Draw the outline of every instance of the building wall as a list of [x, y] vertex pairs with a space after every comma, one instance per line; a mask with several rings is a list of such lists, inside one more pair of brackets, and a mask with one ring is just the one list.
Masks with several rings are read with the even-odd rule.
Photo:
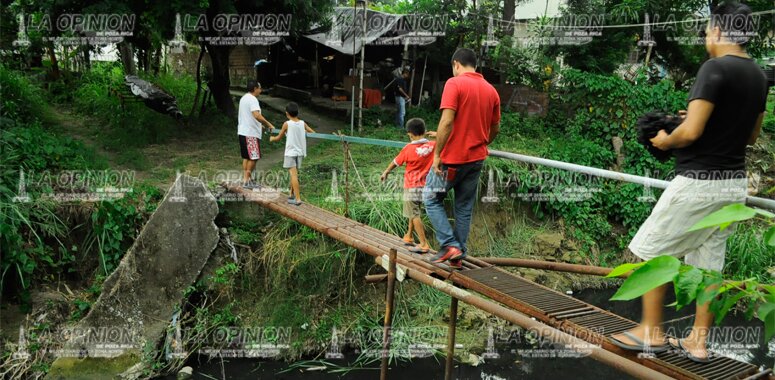
[[[230, 80], [232, 84], [243, 84], [250, 79], [255, 79], [255, 72], [254, 65], [256, 60], [268, 58], [268, 46], [238, 46], [232, 49], [229, 59], [229, 68]], [[180, 73], [186, 73], [195, 77], [197, 60], [201, 49], [195, 45], [189, 45], [183, 53], [170, 53], [168, 59], [168, 64], [173, 72]], [[206, 52], [202, 62], [202, 71], [203, 79], [207, 78], [211, 72], [211, 65], [209, 57]]]

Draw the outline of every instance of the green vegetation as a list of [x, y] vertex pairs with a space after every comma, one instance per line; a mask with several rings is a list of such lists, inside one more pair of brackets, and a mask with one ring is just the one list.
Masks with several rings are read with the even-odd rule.
[[[50, 125], [54, 118], [46, 100], [39, 89], [23, 76], [0, 64], [0, 84], [4, 94], [14, 94], [3, 98], [3, 106], [0, 112], [3, 130], [0, 136], [0, 152], [4, 158], [0, 170], [0, 250], [7, 253], [2, 256], [2, 279], [0, 287], [5, 295], [19, 295], [26, 305], [29, 301], [29, 289], [33, 281], [55, 274], [79, 277], [75, 272], [101, 268], [103, 275], [110, 274], [161, 197], [158, 189], [137, 184], [122, 200], [97, 202], [92, 205], [57, 201], [58, 196], [82, 192], [94, 192], [102, 182], [76, 179], [74, 172], [90, 179], [99, 178], [107, 166], [104, 158], [78, 140], [54, 132]], [[16, 198], [22, 170], [28, 199]]]
[[[210, 174], [240, 168], [228, 86], [227, 49], [207, 45], [213, 76], [208, 78], [215, 101], [204, 105], [203, 115], [190, 115], [197, 90], [193, 76], [171, 72], [153, 62], [170, 36], [175, 13], [269, 13], [274, 10], [220, 0], [190, 4], [162, 2], [125, 5], [110, 1], [99, 5], [103, 10], [144, 14], [133, 44], [141, 76], [173, 94], [186, 118], [180, 122], [149, 109], [132, 97], [123, 103], [116, 94], [125, 90], [124, 75], [136, 71], [125, 63], [82, 62], [89, 48], [75, 50], [59, 64], [80, 69], [77, 73], [42, 59], [46, 51], [40, 33], [31, 35], [33, 46], [8, 60], [19, 69], [38, 59], [44, 63], [23, 73], [0, 65], [0, 86], [3, 92], [0, 120], [0, 250], [2, 254], [0, 293], [29, 307], [31, 289], [58, 281], [76, 290], [66, 301], [66, 319], [77, 322], [92, 308], [105, 278], [113, 271], [178, 171], [205, 176], [211, 188], [217, 186]], [[193, 353], [219, 329], [238, 326], [288, 326], [294, 331], [286, 358], [297, 359], [326, 350], [334, 327], [345, 336], [363, 338], [354, 342], [365, 352], [381, 348], [374, 331], [382, 331], [383, 285], [363, 285], [363, 274], [384, 272], [369, 257], [296, 223], [249, 205], [222, 203], [218, 223], [227, 229], [239, 252], [240, 264], [224, 261], [188, 290], [176, 322], [192, 332], [183, 345]], [[664, 179], [668, 178], [673, 165], [656, 161], [634, 139], [635, 118], [651, 110], [677, 111], [685, 106], [687, 79], [705, 55], [700, 46], [684, 49], [660, 39], [651, 59], [667, 66], [674, 81], [659, 81], [652, 66], [631, 82], [610, 74], [623, 63], [643, 29], [631, 28], [608, 32], [591, 44], [550, 49], [514, 48], [506, 30], [499, 46], [488, 49], [483, 61], [489, 74], [500, 73], [503, 79], [548, 92], [550, 104], [546, 117], [529, 117], [513, 112], [502, 113], [502, 132], [491, 148]], [[593, 178], [501, 159], [487, 160], [481, 191], [490, 190], [488, 174], [493, 171], [498, 204], [477, 204], [470, 245], [475, 256], [528, 257], [609, 266], [633, 259], [621, 252], [654, 205], [637, 199], [646, 194], [640, 186]], [[351, 158], [344, 157], [341, 143], [325, 142], [312, 146], [300, 174], [304, 200], [399, 236], [407, 228], [400, 206], [401, 169], [381, 184], [379, 174], [398, 150], [350, 144]], [[730, 284], [715, 306], [721, 318], [738, 300], [770, 326], [774, 316], [771, 293], [747, 291], [770, 279], [767, 269], [775, 265], [768, 221], [744, 221], [729, 241], [725, 279], [664, 259], [638, 268], [645, 281], [625, 282], [619, 297], [635, 298], [655, 282], [675, 282], [679, 308], [695, 299], [716, 296], [700, 291], [708, 282]], [[446, 64], [454, 48], [465, 45], [479, 51], [490, 14], [507, 13], [500, 1], [463, 2], [424, 0], [369, 3], [382, 11], [451, 14], [448, 37], [420, 49], [430, 64]], [[116, 201], [61, 203], [43, 197], [66, 190], [46, 180], [46, 173], [102, 169], [133, 170], [132, 189]], [[398, 284], [394, 330], [443, 329], [450, 298], [432, 289], [411, 282]], [[646, 9], [644, 2], [626, 1], [611, 3], [569, 1], [566, 13], [607, 11], [636, 23]], [[365, 137], [406, 141], [405, 133], [392, 127], [394, 115], [377, 107], [364, 112]], [[487, 315], [462, 304], [458, 341], [470, 348], [480, 347]], [[295, 29], [324, 18], [327, 12], [304, 0], [273, 5], [293, 8]], [[151, 375], [168, 373], [183, 365], [183, 359], [168, 360], [163, 353], [148, 349], [143, 355]], [[407, 118], [423, 117], [431, 130], [438, 122], [437, 97], [420, 107], [409, 108]], [[699, 2], [666, 1], [649, 4], [684, 14], [697, 10]], [[40, 12], [38, 1], [15, 2], [1, 14]], [[25, 173], [32, 202], [15, 202], [21, 169]], [[542, 252], [538, 242], [544, 234], [559, 235], [562, 245]], [[343, 374], [358, 366], [372, 366], [376, 358], [365, 354], [349, 366], [332, 370]], [[601, 283], [559, 274], [546, 284]], [[287, 172], [268, 160], [263, 160], [281, 182], [269, 185], [287, 186]], [[767, 153], [755, 164], [765, 173], [773, 167], [774, 155]], [[400, 352], [413, 342], [404, 335], [397, 335], [392, 346]], [[772, 99], [763, 130], [775, 133]], [[266, 107], [263, 113], [278, 126], [284, 116]], [[48, 370], [45, 359], [36, 360], [30, 370], [40, 374]], [[623, 140], [621, 164], [612, 145], [615, 137]], [[329, 364], [321, 361], [303, 361], [290, 369]], [[264, 156], [282, 148], [282, 144], [263, 144]], [[561, 54], [572, 68], [560, 71], [555, 58]], [[31, 326], [32, 334], [41, 334], [49, 328], [45, 322]], [[344, 199], [333, 199], [332, 174], [337, 171], [336, 193]], [[67, 1], [51, 5], [55, 13], [72, 5]], [[545, 28], [550, 20], [542, 17], [529, 27]], [[43, 346], [32, 338], [33, 351], [42, 358]], [[531, 200], [529, 196], [548, 196], [544, 201]], [[754, 1], [758, 10], [769, 5]], [[427, 343], [444, 343], [443, 336]], [[15, 20], [5, 29], [15, 31]], [[169, 336], [163, 347], [172, 347]]]

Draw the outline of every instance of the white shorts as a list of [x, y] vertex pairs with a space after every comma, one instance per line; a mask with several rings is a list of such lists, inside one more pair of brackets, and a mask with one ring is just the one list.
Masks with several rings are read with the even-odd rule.
[[637, 256], [645, 261], [661, 255], [668, 255], [680, 258], [684, 257], [687, 264], [704, 269], [721, 271], [724, 265], [726, 246], [726, 240], [734, 230], [734, 224], [722, 231], [718, 228], [709, 228], [690, 232], [686, 231], [706, 216], [729, 204], [745, 202], [747, 189], [747, 179], [709, 180], [698, 180], [676, 175], [658, 201], [648, 218], [640, 228], [629, 245], [629, 249]]

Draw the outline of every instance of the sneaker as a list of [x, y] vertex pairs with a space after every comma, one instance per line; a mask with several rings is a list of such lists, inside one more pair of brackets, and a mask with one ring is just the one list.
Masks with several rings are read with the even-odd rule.
[[295, 199], [290, 199], [288, 200], [288, 204], [299, 206], [303, 203], [302, 201], [298, 200], [298, 201], [294, 198]]
[[459, 270], [462, 269], [462, 259], [459, 259], [455, 260], [449, 260], [447, 264], [450, 268], [457, 269]]
[[463, 255], [462, 251], [458, 248], [453, 246], [449, 246], [442, 250], [433, 257], [432, 261], [435, 263], [441, 263], [445, 261], [450, 260], [460, 259]]

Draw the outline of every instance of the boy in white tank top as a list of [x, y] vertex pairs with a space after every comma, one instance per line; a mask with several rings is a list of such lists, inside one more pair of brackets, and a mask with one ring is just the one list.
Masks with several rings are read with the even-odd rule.
[[278, 135], [270, 138], [271, 143], [278, 141], [287, 135], [286, 142], [283, 167], [289, 170], [290, 176], [290, 184], [291, 192], [288, 200], [288, 204], [301, 205], [300, 188], [298, 173], [303, 159], [306, 155], [306, 133], [314, 133], [314, 130], [310, 128], [308, 124], [298, 118], [299, 111], [299, 107], [295, 102], [291, 102], [286, 107], [286, 116], [288, 121], [284, 123]]

